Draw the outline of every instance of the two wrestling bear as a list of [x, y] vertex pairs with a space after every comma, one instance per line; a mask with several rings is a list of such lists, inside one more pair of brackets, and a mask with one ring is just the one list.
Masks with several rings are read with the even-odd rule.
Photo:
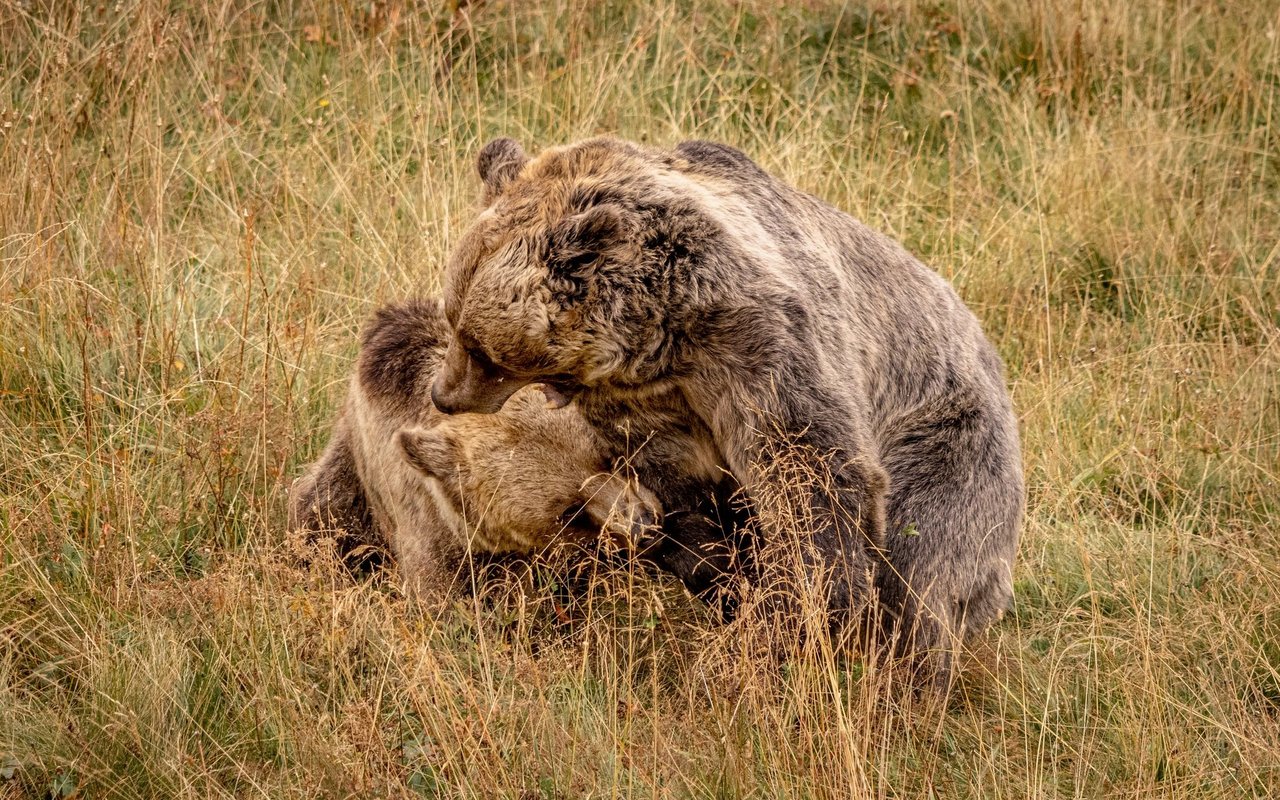
[[[1008, 607], [1024, 497], [1017, 430], [998, 356], [950, 285], [892, 241], [832, 207], [776, 180], [736, 149], [694, 140], [666, 152], [612, 139], [592, 139], [529, 158], [515, 141], [499, 138], [479, 153], [485, 208], [462, 238], [446, 267], [443, 307], [423, 303], [384, 310], [365, 337], [349, 400], [325, 454], [296, 488], [292, 506], [297, 525], [315, 527], [324, 515], [350, 530], [380, 530], [407, 573], [437, 580], [465, 551], [532, 550], [564, 530], [583, 536], [601, 532], [631, 543], [703, 595], [738, 590], [742, 577], [783, 613], [796, 610], [801, 593], [817, 591], [836, 630], [871, 616], [903, 653], [937, 653], [934, 668], [945, 675], [954, 643], [989, 626]], [[801, 570], [778, 568], [778, 553], [794, 553]], [[615, 471], [625, 463], [639, 484]]]

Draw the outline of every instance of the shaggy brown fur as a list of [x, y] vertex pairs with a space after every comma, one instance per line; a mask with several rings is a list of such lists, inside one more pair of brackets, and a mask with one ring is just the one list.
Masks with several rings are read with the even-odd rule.
[[325, 452], [292, 489], [290, 503], [291, 528], [313, 532], [340, 529], [347, 545], [389, 546], [406, 581], [420, 590], [450, 587], [467, 554], [533, 553], [557, 539], [593, 539], [603, 533], [621, 540], [641, 538], [661, 520], [661, 507], [653, 493], [607, 470], [608, 465], [591, 430], [574, 409], [550, 410], [542, 393], [532, 388], [516, 393], [501, 414], [446, 417], [432, 407], [428, 393], [449, 337], [439, 302], [421, 301], [381, 308], [365, 334], [346, 402]]
[[[479, 162], [488, 205], [461, 240], [447, 265], [445, 307], [455, 337], [432, 395], [441, 410], [495, 412], [521, 385], [542, 381], [561, 403], [578, 396], [583, 412], [648, 484], [716, 483], [723, 468], [741, 483], [759, 515], [765, 546], [797, 534], [776, 520], [799, 520], [810, 583], [824, 577], [827, 602], [838, 622], [855, 619], [877, 591], [904, 650], [941, 652], [933, 666], [948, 675], [950, 647], [958, 637], [986, 628], [1007, 607], [1024, 499], [1018, 437], [999, 358], [951, 287], [897, 244], [829, 205], [781, 183], [732, 147], [691, 141], [665, 152], [611, 139], [595, 139], [526, 157], [516, 142], [500, 139], [483, 148]], [[778, 492], [780, 452], [807, 453], [818, 481], [812, 492]], [[676, 441], [649, 454], [637, 443]], [[780, 515], [762, 499], [791, 504]]]

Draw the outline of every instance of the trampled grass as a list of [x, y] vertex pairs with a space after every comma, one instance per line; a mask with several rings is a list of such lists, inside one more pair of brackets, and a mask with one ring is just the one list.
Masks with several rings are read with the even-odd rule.
[[[1126, 4], [983, 0], [867, 4], [726, 2], [425, 4], [126, 0], [115, 4], [8, 2], [0, 14], [0, 797], [1101, 797], [1268, 797], [1280, 792], [1280, 19], [1271, 2], [1148, 0]], [[491, 136], [514, 135], [532, 149], [601, 132], [662, 144], [696, 136], [734, 143], [775, 173], [896, 236], [956, 284], [1004, 355], [1022, 426], [1030, 497], [1013, 612], [972, 653], [959, 690], [945, 707], [886, 688], [883, 676], [813, 651], [781, 665], [753, 657], [735, 629], [721, 630], [671, 583], [624, 571], [567, 600], [551, 567], [500, 578], [486, 597], [427, 615], [385, 578], [353, 581], [331, 566], [295, 567], [284, 543], [284, 490], [323, 444], [365, 316], [381, 301], [437, 289], [441, 261], [475, 209], [474, 153]]]

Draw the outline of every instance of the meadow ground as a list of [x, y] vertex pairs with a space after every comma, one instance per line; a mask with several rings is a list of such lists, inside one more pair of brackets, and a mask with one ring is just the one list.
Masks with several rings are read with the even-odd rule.
[[[944, 0], [862, 4], [481, 2], [459, 11], [442, 2], [57, 2], [0, 3], [0, 797], [1005, 797], [1267, 797], [1280, 792], [1280, 16], [1271, 2]], [[777, 174], [897, 237], [957, 285], [1004, 355], [1024, 437], [1029, 499], [1013, 612], [980, 643], [947, 707], [887, 690], [881, 675], [812, 651], [781, 665], [749, 657], [737, 632], [719, 628], [673, 585], [642, 574], [612, 574], [566, 605], [551, 567], [499, 580], [493, 593], [432, 616], [413, 606], [386, 577], [353, 582], [330, 564], [298, 568], [283, 543], [285, 488], [323, 443], [364, 318], [381, 301], [437, 289], [442, 259], [476, 207], [473, 155], [493, 135], [513, 135], [534, 148], [603, 132], [666, 145], [694, 136], [736, 144]]]

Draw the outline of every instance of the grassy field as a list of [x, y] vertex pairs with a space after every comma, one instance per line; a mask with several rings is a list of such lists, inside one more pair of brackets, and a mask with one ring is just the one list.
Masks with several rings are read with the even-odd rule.
[[[1280, 793], [1280, 17], [1265, 0], [1137, 0], [1131, 4], [1006, 0], [892, 0], [879, 4], [724, 2], [484, 2], [456, 11], [443, 2], [61, 2], [0, 3], [0, 797], [891, 797], [918, 798], [1271, 797]], [[475, 152], [489, 137], [512, 134], [532, 149], [602, 132], [665, 145], [693, 136], [736, 144], [773, 172], [895, 236], [956, 284], [1004, 355], [1023, 432], [1030, 497], [1013, 611], [969, 656], [961, 687], [945, 705], [896, 693], [882, 675], [813, 651], [780, 665], [754, 657], [739, 630], [719, 628], [671, 583], [623, 571], [569, 602], [557, 591], [554, 565], [500, 578], [486, 597], [428, 615], [384, 576], [354, 582], [330, 563], [298, 568], [283, 540], [285, 489], [323, 444], [364, 319], [379, 302], [437, 289], [442, 260], [476, 208]]]

